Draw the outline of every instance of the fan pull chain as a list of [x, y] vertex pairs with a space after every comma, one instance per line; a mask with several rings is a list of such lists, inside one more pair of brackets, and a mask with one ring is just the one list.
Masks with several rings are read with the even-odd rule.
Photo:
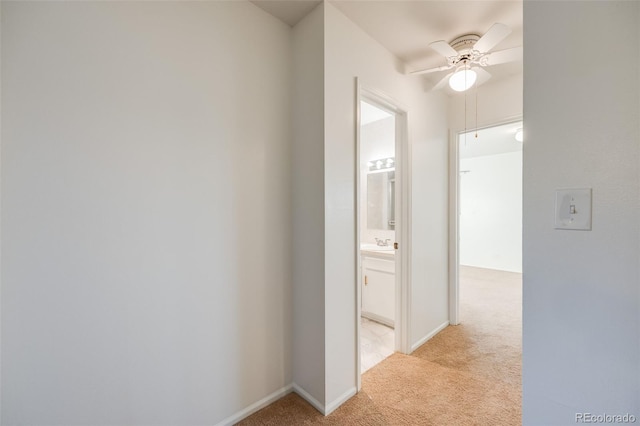
[[477, 140], [478, 136], [478, 84], [476, 80], [475, 87], [475, 127], [476, 131], [475, 132], [475, 137]]
[[[465, 148], [467, 145], [467, 92], [465, 89], [464, 96], [464, 135]], [[466, 88], [467, 78], [467, 73], [464, 74], [465, 82], [465, 86]], [[465, 66], [466, 68], [466, 64], [465, 62]]]

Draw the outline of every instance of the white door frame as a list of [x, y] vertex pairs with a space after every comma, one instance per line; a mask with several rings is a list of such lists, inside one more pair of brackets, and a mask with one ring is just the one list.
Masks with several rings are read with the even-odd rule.
[[517, 115], [470, 129], [460, 129], [450, 132], [449, 143], [449, 158], [450, 162], [449, 167], [449, 322], [452, 326], [460, 324], [459, 309], [459, 237], [460, 179], [459, 162], [459, 138], [461, 134], [522, 121], [524, 121], [522, 115]]
[[381, 92], [361, 84], [360, 79], [356, 77], [356, 163], [355, 167], [356, 195], [356, 233], [355, 237], [356, 245], [356, 335], [356, 375], [357, 391], [361, 390], [361, 343], [360, 338], [362, 283], [360, 245], [360, 216], [361, 212], [360, 199], [361, 192], [360, 177], [360, 101], [364, 100], [394, 115], [396, 119], [395, 160], [396, 198], [395, 202], [396, 216], [395, 237], [399, 247], [395, 254], [396, 304], [395, 315], [395, 350], [407, 354], [411, 352], [409, 335], [411, 327], [410, 320], [411, 281], [410, 277], [411, 235], [410, 211], [411, 205], [411, 160], [410, 146], [408, 136], [408, 116], [407, 109], [391, 97]]

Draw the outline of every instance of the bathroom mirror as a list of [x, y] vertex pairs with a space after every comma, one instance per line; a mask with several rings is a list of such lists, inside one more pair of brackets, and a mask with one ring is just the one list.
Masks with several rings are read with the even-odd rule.
[[395, 170], [387, 170], [385, 171], [368, 173], [367, 178], [367, 228], [379, 230], [395, 230]]

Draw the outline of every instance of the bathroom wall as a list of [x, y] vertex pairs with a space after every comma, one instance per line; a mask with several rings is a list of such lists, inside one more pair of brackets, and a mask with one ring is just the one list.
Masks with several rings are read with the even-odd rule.
[[1, 136], [2, 270], [2, 424], [93, 425], [123, 424], [194, 425], [232, 423], [235, 415], [287, 392], [292, 380], [291, 220], [291, 140], [290, 133], [291, 29], [249, 2], [2, 2]]
[[395, 118], [394, 116], [363, 125], [360, 130], [360, 189], [361, 187], [360, 199], [361, 243], [375, 243], [375, 238], [395, 240], [395, 230], [370, 229], [367, 222], [367, 190], [368, 192], [367, 180], [368, 172], [369, 168], [367, 164], [369, 161], [376, 160], [383, 158], [395, 157]]

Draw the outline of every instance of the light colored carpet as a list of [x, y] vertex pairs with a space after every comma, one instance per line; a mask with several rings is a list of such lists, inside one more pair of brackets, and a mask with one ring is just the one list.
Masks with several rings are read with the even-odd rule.
[[362, 390], [330, 415], [324, 417], [300, 397], [292, 393], [242, 421], [239, 425], [441, 425], [499, 425], [512, 426], [521, 424], [521, 315], [522, 283], [520, 274], [467, 267], [461, 267], [460, 325], [448, 327], [409, 356], [396, 353], [362, 375]]

